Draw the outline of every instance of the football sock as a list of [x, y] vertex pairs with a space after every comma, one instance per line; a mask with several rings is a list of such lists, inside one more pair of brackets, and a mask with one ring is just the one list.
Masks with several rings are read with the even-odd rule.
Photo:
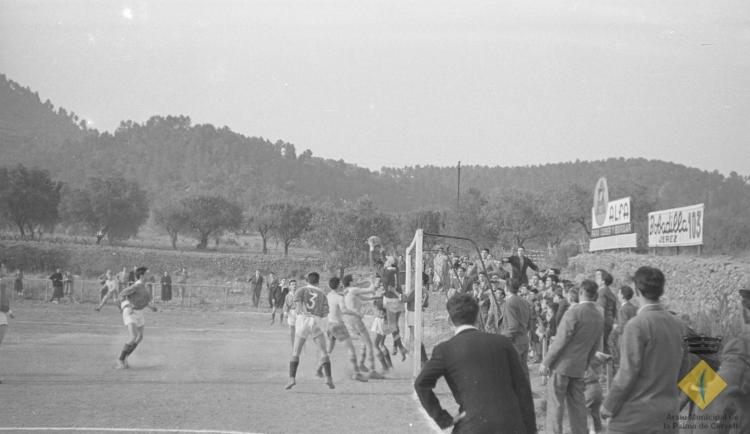
[[385, 370], [389, 369], [388, 365], [383, 354], [381, 352], [377, 357], [383, 368]]
[[134, 344], [126, 343], [123, 347], [123, 348], [119, 357], [119, 361], [124, 361], [130, 352], [132, 351], [131, 348], [132, 346], [134, 349]]
[[326, 358], [322, 365], [323, 365], [323, 370], [326, 377], [327, 378], [331, 378], [331, 363], [329, 359], [327, 358]]
[[384, 354], [385, 359], [389, 368], [393, 368], [393, 366], [389, 352], [387, 350], [383, 352]]
[[133, 353], [133, 352], [136, 348], [138, 345], [138, 343], [135, 343], [131, 344], [131, 347], [127, 353], [126, 357]]
[[289, 373], [290, 378], [295, 378], [296, 376], [297, 369], [299, 364], [299, 357], [295, 357], [293, 356], [290, 362]]
[[359, 372], [359, 366], [357, 362], [357, 357], [354, 355], [353, 354], [351, 358], [350, 356], [350, 361], [354, 369], [354, 371], [355, 373]]

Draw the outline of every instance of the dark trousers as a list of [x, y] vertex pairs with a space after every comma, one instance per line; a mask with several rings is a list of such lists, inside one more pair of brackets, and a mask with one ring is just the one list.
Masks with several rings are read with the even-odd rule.
[[567, 407], [570, 426], [570, 432], [573, 434], [587, 434], [587, 411], [584, 392], [585, 386], [583, 378], [575, 378], [553, 372], [548, 382], [547, 401], [546, 433], [563, 434], [562, 425], [565, 408]]
[[252, 298], [252, 302], [254, 307], [258, 307], [262, 289], [262, 287], [254, 287], [253, 290]]

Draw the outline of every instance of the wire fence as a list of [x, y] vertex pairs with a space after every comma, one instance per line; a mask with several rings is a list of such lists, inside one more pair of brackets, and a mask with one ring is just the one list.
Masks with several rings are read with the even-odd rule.
[[[155, 303], [167, 303], [174, 306], [191, 307], [202, 307], [233, 308], [242, 307], [259, 310], [267, 310], [271, 308], [268, 299], [268, 291], [267, 287], [262, 288], [257, 307], [252, 304], [253, 294], [252, 286], [245, 282], [233, 282], [222, 285], [207, 283], [177, 283], [171, 285], [171, 300], [162, 300], [163, 289], [160, 282], [146, 282], [147, 289], [151, 292], [152, 298]], [[64, 284], [62, 301], [66, 301], [82, 303], [99, 303], [106, 290], [103, 292], [104, 285], [98, 280], [75, 279]], [[14, 291], [10, 291], [14, 301], [21, 299], [50, 301], [53, 294], [53, 285], [49, 279], [33, 278], [23, 278], [23, 291], [20, 295]], [[9, 286], [12, 287], [12, 279], [8, 279]], [[128, 285], [121, 285], [119, 290], [123, 289]], [[108, 301], [113, 305], [116, 301]]]

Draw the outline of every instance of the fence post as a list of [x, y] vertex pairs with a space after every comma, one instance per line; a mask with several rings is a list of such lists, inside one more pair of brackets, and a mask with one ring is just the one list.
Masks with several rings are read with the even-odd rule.
[[44, 301], [50, 300], [49, 299], [49, 282], [47, 281], [45, 281], [45, 294]]

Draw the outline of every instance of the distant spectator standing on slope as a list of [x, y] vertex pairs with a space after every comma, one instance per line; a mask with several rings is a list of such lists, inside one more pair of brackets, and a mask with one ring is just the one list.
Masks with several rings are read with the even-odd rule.
[[450, 283], [450, 269], [452, 266], [448, 257], [445, 253], [443, 246], [438, 246], [438, 251], [434, 258], [433, 263], [434, 274], [433, 279], [435, 286], [434, 290], [445, 292], [449, 289]]
[[618, 311], [617, 320], [610, 335], [609, 346], [613, 359], [613, 364], [615, 371], [619, 368], [620, 351], [619, 347], [620, 343], [620, 338], [628, 321], [637, 315], [637, 307], [630, 301], [633, 297], [634, 293], [633, 289], [628, 286], [624, 285], [620, 288], [619, 295], [621, 304]]
[[520, 284], [528, 284], [528, 280], [527, 271], [529, 268], [535, 271], [539, 271], [537, 265], [529, 258], [525, 256], [525, 249], [522, 247], [518, 247], [517, 251], [517, 255], [511, 256], [503, 259], [501, 262], [511, 264], [511, 278], [519, 281]]
[[23, 281], [24, 275], [22, 270], [21, 269], [17, 269], [15, 276], [14, 283], [14, 290], [17, 296], [22, 297], [24, 288]]
[[177, 283], [178, 295], [180, 298], [180, 302], [183, 303], [185, 295], [187, 291], [187, 285], [189, 276], [187, 271], [184, 267], [174, 273], [177, 278]]
[[603, 338], [603, 353], [610, 353], [609, 342], [609, 336], [617, 319], [618, 309], [618, 302], [617, 298], [610, 288], [610, 286], [613, 282], [613, 278], [611, 274], [605, 270], [601, 269], [597, 269], [595, 275], [595, 281], [599, 287], [598, 294], [597, 303], [603, 310], [605, 320], [605, 324]]
[[274, 272], [271, 272], [268, 274], [266, 286], [268, 291], [268, 301], [269, 307], [273, 308], [273, 294], [276, 288], [280, 288], [280, 283]]
[[262, 290], [265, 280], [261, 274], [260, 270], [256, 270], [254, 275], [247, 280], [251, 285], [251, 292], [252, 298], [251, 298], [253, 306], [257, 308], [259, 306], [259, 302], [261, 295]]
[[64, 298], [63, 281], [64, 277], [59, 268], [53, 274], [48, 277], [52, 283], [53, 291], [50, 301], [56, 304]]
[[71, 271], [66, 271], [64, 274], [63, 285], [64, 283], [64, 294], [68, 296], [70, 302], [78, 304], [78, 300], [75, 298], [74, 289], [74, 277]]
[[168, 271], [164, 271], [164, 272], [161, 278], [161, 301], [166, 302], [170, 301], [172, 298], [172, 280], [170, 275]]

